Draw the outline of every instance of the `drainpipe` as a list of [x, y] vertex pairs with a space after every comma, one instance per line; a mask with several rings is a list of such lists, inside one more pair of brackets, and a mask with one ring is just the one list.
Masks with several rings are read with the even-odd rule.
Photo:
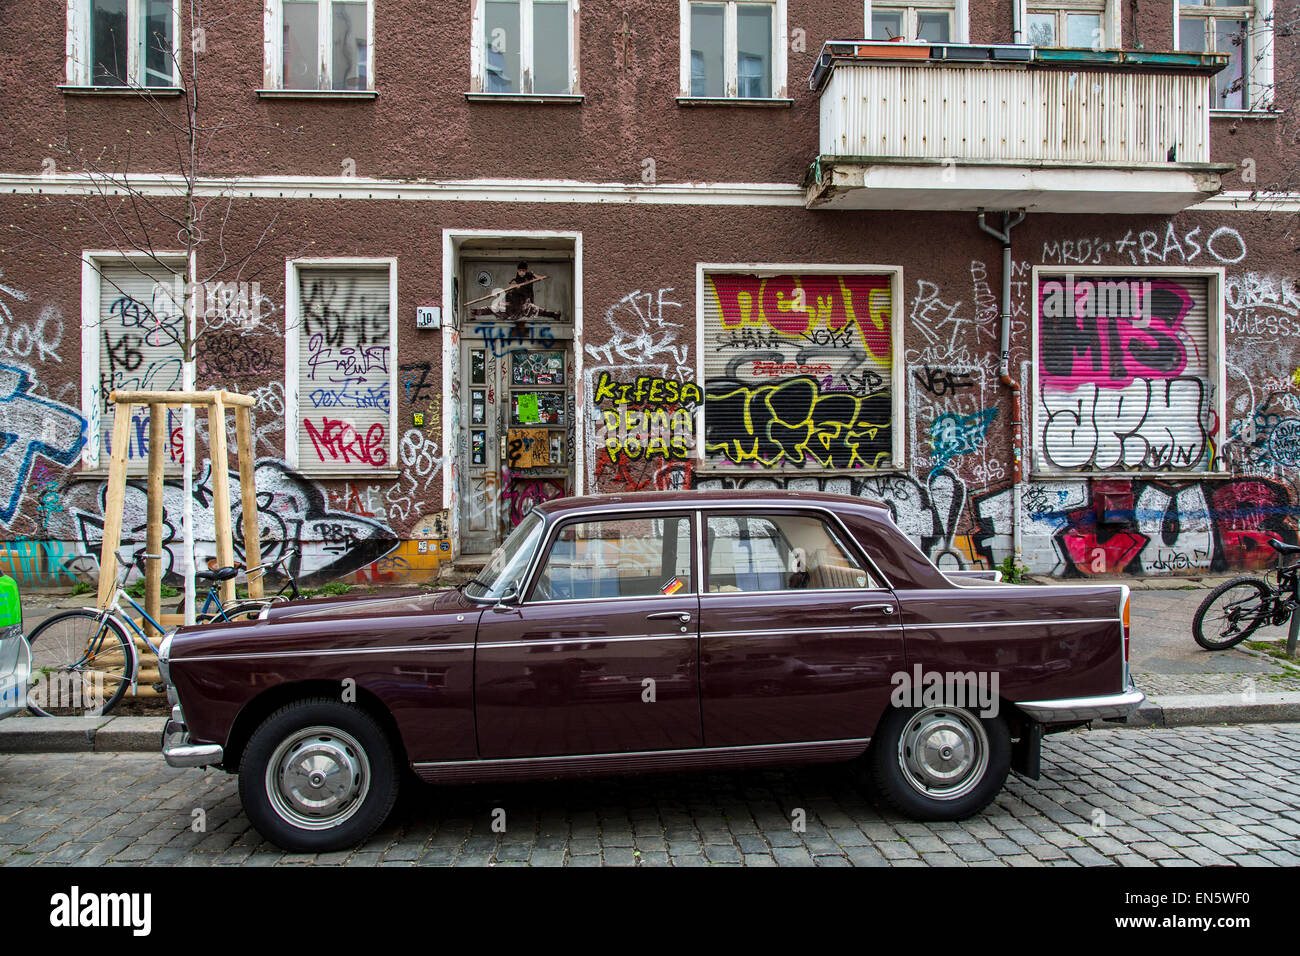
[[1012, 0], [1013, 26], [1013, 34], [1012, 43], [1017, 44], [1023, 43], [1022, 10], [1023, 0]]
[[999, 241], [1002, 246], [1002, 300], [999, 381], [1010, 389], [1012, 398], [1013, 503], [1011, 516], [1014, 562], [1020, 566], [1022, 550], [1020, 515], [1021, 511], [1023, 468], [1023, 441], [1022, 400], [1020, 384], [1011, 374], [1010, 357], [1010, 344], [1012, 313], [1011, 292], [1012, 258], [1011, 231], [1026, 218], [1025, 210], [1021, 209], [1015, 213], [1007, 212], [1002, 213], [1002, 229], [998, 230], [986, 224], [984, 210], [978, 212], [978, 222], [981, 229]]

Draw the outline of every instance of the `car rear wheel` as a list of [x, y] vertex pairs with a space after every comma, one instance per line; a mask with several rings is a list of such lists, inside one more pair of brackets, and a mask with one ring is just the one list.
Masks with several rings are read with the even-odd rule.
[[967, 818], [986, 807], [1003, 787], [1010, 768], [1011, 736], [1002, 717], [983, 718], [964, 708], [930, 707], [890, 710], [881, 721], [867, 755], [868, 767], [878, 792], [892, 807], [917, 820], [957, 820]]
[[287, 850], [301, 852], [326, 852], [351, 847], [367, 839], [386, 819], [397, 797], [398, 775], [392, 748], [381, 726], [359, 706], [325, 698], [297, 701], [274, 712], [255, 730], [244, 751], [239, 772], [239, 787], [242, 804], [252, 823], [265, 838]]

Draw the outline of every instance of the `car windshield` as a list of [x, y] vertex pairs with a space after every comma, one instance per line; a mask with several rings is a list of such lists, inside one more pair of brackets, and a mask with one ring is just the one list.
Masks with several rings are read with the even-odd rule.
[[485, 568], [466, 586], [465, 595], [475, 599], [498, 600], [513, 584], [517, 589], [523, 586], [522, 579], [541, 539], [545, 523], [541, 513], [535, 511], [529, 513], [493, 554]]

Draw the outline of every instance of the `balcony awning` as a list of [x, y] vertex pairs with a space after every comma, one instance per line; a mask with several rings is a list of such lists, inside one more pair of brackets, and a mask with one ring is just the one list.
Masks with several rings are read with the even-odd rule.
[[970, 211], [980, 209], [1019, 209], [1057, 213], [1115, 213], [1171, 215], [1221, 192], [1221, 174], [1234, 169], [1231, 165], [1179, 164], [1158, 167], [1001, 164], [997, 163], [955, 163], [859, 157], [823, 157], [814, 164], [806, 194], [806, 208], [825, 210], [867, 210]]
[[1221, 175], [1234, 167], [1211, 163], [1209, 118], [1212, 76], [1227, 62], [1223, 54], [1134, 51], [1042, 50], [1022, 45], [986, 46], [834, 41], [825, 45], [808, 83], [821, 95], [820, 150], [806, 181], [809, 209], [910, 209], [947, 211], [1021, 207], [1042, 212], [1173, 214], [1221, 191]]

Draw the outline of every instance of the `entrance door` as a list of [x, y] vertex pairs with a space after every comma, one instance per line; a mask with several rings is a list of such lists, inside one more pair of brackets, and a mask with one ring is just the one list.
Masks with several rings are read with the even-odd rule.
[[481, 554], [493, 551], [536, 503], [572, 494], [574, 425], [572, 260], [531, 255], [527, 249], [462, 259], [460, 274], [463, 303], [457, 320], [461, 330], [461, 417], [466, 439], [462, 446], [460, 501], [462, 553]]

